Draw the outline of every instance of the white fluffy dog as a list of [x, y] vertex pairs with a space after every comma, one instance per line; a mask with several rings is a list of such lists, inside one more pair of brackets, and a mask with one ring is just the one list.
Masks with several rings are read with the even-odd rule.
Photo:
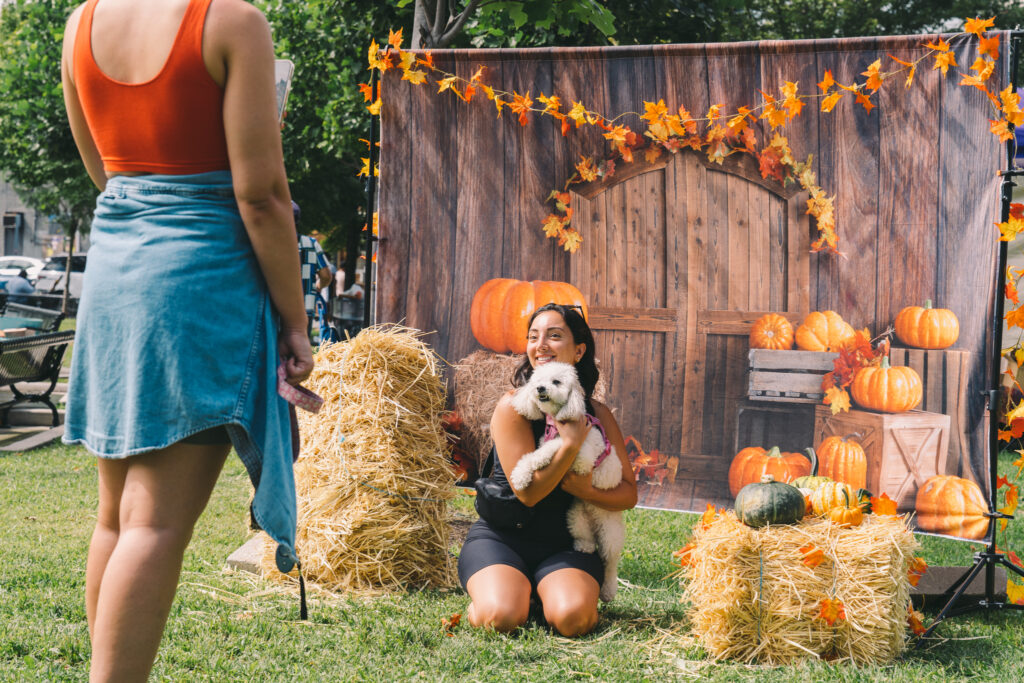
[[[548, 415], [559, 421], [583, 419], [585, 415], [585, 398], [574, 367], [564, 363], [550, 362], [536, 367], [529, 382], [518, 389], [512, 399], [512, 406], [528, 420], [536, 420]], [[577, 498], [568, 512], [569, 530], [574, 539], [574, 549], [583, 552], [598, 552], [604, 562], [605, 576], [600, 592], [601, 599], [607, 602], [613, 599], [617, 590], [617, 567], [624, 542], [624, 525], [621, 512], [609, 511]], [[622, 480], [621, 465], [614, 446], [595, 469], [595, 463], [606, 447], [601, 430], [594, 426], [589, 431], [572, 466], [574, 472], [585, 475], [593, 470], [592, 485], [599, 489], [614, 489]], [[509, 481], [518, 490], [527, 488], [532, 481], [534, 472], [548, 466], [561, 444], [561, 437], [547, 441], [541, 440], [536, 450], [523, 456], [509, 475]]]

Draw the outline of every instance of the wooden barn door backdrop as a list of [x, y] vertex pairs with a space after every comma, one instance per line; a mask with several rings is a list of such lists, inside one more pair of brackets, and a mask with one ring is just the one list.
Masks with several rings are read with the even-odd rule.
[[[620, 166], [611, 178], [573, 187], [574, 225], [584, 237], [580, 250], [572, 256], [545, 238], [539, 226], [552, 208], [544, 200], [570, 176], [580, 155], [603, 157], [606, 147], [598, 131], [585, 127], [562, 138], [554, 121], [539, 117], [522, 127], [511, 112], [497, 118], [491, 101], [464, 103], [388, 76], [383, 81], [377, 319], [418, 327], [441, 356], [454, 363], [480, 348], [470, 332], [470, 303], [477, 288], [492, 277], [566, 281], [578, 286], [588, 302], [609, 403], [636, 451], [661, 453], [661, 472], [640, 471], [642, 505], [692, 511], [732, 502], [725, 476], [738, 447], [752, 445], [797, 451], [844, 427], [819, 410], [820, 398], [754, 388], [747, 339], [752, 322], [765, 312], [781, 313], [798, 325], [810, 310], [836, 310], [856, 328], [883, 333], [901, 308], [930, 299], [959, 315], [962, 335], [951, 351], [894, 350], [894, 363], [915, 366], [925, 379], [926, 395], [916, 422], [899, 428], [867, 416], [871, 442], [891, 450], [882, 473], [905, 499], [930, 474], [953, 474], [974, 479], [988, 471], [987, 417], [981, 392], [988, 384], [998, 209], [997, 187], [1002, 148], [988, 130], [984, 94], [921, 70], [911, 88], [891, 82], [874, 97], [879, 107], [869, 114], [850, 100], [824, 115], [814, 100], [783, 131], [798, 160], [812, 155], [820, 186], [834, 196], [843, 257], [809, 252], [814, 231], [800, 187], [763, 179], [752, 156], [734, 154], [718, 165], [692, 150]], [[567, 109], [574, 100], [605, 114], [643, 111], [643, 101], [664, 100], [672, 111], [682, 104], [697, 117], [715, 103], [730, 111], [757, 101], [758, 89], [776, 93], [784, 81], [795, 81], [806, 94], [829, 68], [838, 82], [851, 83], [877, 58], [916, 58], [931, 35], [906, 37], [645, 47], [434, 52], [434, 62], [465, 78], [484, 64], [487, 83], [510, 92], [558, 93]], [[967, 47], [954, 47], [958, 63], [971, 63]]]

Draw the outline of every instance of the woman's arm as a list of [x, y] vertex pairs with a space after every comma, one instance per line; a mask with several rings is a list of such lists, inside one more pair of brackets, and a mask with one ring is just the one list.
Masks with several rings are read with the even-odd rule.
[[604, 405], [596, 401], [592, 401], [596, 416], [603, 425], [607, 438], [614, 448], [622, 469], [622, 481], [613, 489], [597, 489], [592, 486], [592, 474], [582, 475], [569, 471], [563, 476], [561, 483], [562, 488], [571, 494], [604, 509], [618, 511], [634, 508], [637, 503], [637, 487], [633, 471], [627, 456], [623, 437], [620, 429], [611, 411]]
[[107, 180], [102, 161], [93, 138], [89, 130], [73, 79], [73, 58], [74, 42], [84, 5], [80, 6], [70, 16], [66, 24], [62, 47], [61, 73], [63, 94], [70, 127], [75, 142], [88, 174], [99, 190], [104, 190]]
[[212, 5], [206, 27], [212, 59], [222, 61], [225, 73], [223, 116], [235, 195], [244, 224], [282, 325], [279, 335], [279, 349], [287, 361], [288, 382], [297, 383], [308, 377], [313, 365], [307, 334], [307, 318], [303, 303], [297, 242], [277, 120], [273, 46], [268, 22], [260, 11], [245, 2], [217, 2]]
[[[535, 472], [529, 486], [522, 490], [513, 489], [517, 497], [525, 504], [532, 507], [557, 487], [574, 460], [590, 426], [582, 421], [559, 423], [559, 433], [562, 438], [562, 444], [547, 467]], [[512, 471], [522, 456], [536, 449], [533, 433], [529, 422], [515, 411], [510, 402], [512, 391], [500, 398], [491, 421], [491, 433], [501, 465], [506, 474]]]

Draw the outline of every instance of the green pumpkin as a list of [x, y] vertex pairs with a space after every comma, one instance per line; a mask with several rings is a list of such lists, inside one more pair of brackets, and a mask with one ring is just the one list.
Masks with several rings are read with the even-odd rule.
[[761, 477], [761, 482], [748, 484], [741, 489], [736, 497], [734, 509], [737, 516], [744, 524], [756, 528], [771, 524], [789, 524], [800, 520], [805, 514], [805, 501], [803, 496], [793, 485], [775, 481], [772, 475], [767, 474]]
[[830, 477], [818, 476], [819, 464], [814, 449], [810, 447], [804, 450], [807, 453], [812, 465], [811, 474], [799, 477], [793, 480], [790, 484], [798, 488], [807, 488], [815, 491], [820, 485], [833, 481]]
[[872, 511], [871, 497], [873, 497], [872, 493], [866, 489], [861, 488], [856, 490], [855, 494], [855, 498], [859, 507], [864, 514], [870, 514]]

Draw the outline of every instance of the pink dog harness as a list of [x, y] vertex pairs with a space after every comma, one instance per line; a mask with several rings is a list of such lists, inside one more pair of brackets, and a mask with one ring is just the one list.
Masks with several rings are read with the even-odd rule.
[[[601, 422], [594, 416], [586, 413], [585, 417], [589, 425], [598, 429], [601, 433], [604, 444], [604, 449], [595, 462], [593, 466], [595, 470], [611, 452], [612, 447]], [[559, 436], [553, 417], [547, 414], [545, 429], [543, 436], [543, 441], [547, 442]]]

